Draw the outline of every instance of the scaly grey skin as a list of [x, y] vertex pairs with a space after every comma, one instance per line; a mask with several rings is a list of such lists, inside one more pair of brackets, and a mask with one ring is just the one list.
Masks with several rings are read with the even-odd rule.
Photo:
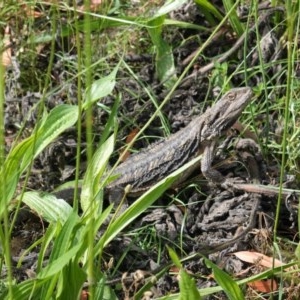
[[[152, 144], [138, 153], [131, 156], [114, 170], [113, 175], [119, 174], [119, 177], [105, 188], [114, 204], [119, 202], [123, 196], [125, 187], [129, 185], [131, 188], [128, 196], [138, 196], [158, 182], [197, 156], [203, 154], [201, 161], [201, 170], [204, 176], [210, 181], [217, 183], [223, 183], [224, 179], [222, 175], [211, 167], [214, 156], [215, 147], [220, 137], [224, 135], [238, 119], [244, 109], [251, 100], [252, 92], [249, 87], [244, 87], [240, 88], [234, 88], [229, 91], [214, 105], [206, 110], [205, 113], [197, 117], [188, 125], [176, 133], [163, 140], [156, 143]], [[176, 184], [184, 181], [198, 166], [197, 163], [185, 172]]]
[[[105, 187], [106, 194], [109, 194], [109, 201], [118, 205], [123, 197], [126, 186], [130, 185], [130, 191], [127, 196], [138, 196], [158, 182], [197, 156], [202, 154], [201, 163], [201, 170], [204, 176], [210, 181], [226, 186], [224, 178], [218, 171], [211, 168], [214, 157], [214, 151], [219, 138], [224, 135], [237, 120], [246, 106], [251, 101], [252, 93], [250, 87], [244, 87], [240, 88], [234, 88], [229, 91], [214, 105], [206, 110], [205, 113], [197, 117], [187, 126], [171, 136], [156, 143], [150, 145], [138, 153], [131, 156], [114, 170], [113, 175], [119, 175], [118, 178]], [[54, 193], [55, 195], [68, 201], [73, 199], [74, 189], [68, 188]], [[195, 164], [184, 172], [178, 180], [174, 183], [173, 187], [184, 181], [194, 170], [198, 168], [199, 164]]]

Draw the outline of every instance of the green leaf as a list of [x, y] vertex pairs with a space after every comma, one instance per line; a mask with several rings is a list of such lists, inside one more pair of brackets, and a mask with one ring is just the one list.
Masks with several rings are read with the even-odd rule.
[[65, 253], [70, 248], [73, 243], [78, 244], [79, 242], [80, 246], [83, 241], [79, 240], [72, 241], [75, 239], [75, 233], [78, 234], [79, 232], [78, 226], [80, 226], [80, 222], [79, 224], [80, 219], [78, 215], [74, 212], [72, 212], [59, 233], [58, 237], [57, 237], [53, 246], [53, 247], [49, 261], [49, 264], [58, 258]]
[[167, 26], [174, 26], [178, 28], [191, 29], [192, 29], [204, 32], [211, 32], [211, 30], [209, 28], [199, 25], [186, 22], [176, 20], [172, 19], [165, 19], [164, 21], [164, 25]]
[[162, 16], [152, 20], [148, 22], [149, 26], [148, 31], [152, 41], [156, 48], [156, 71], [159, 79], [168, 87], [173, 86], [177, 78], [175, 73], [175, 69], [174, 60], [172, 49], [162, 38], [162, 26], [166, 17]]
[[3, 213], [4, 207], [8, 205], [15, 191], [20, 176], [28, 167], [33, 159], [35, 158], [52, 142], [64, 131], [68, 128], [74, 125], [78, 118], [78, 109], [76, 106], [66, 105], [61, 105], [56, 107], [47, 115], [45, 117], [42, 123], [37, 126], [33, 134], [29, 137], [21, 142], [11, 150], [7, 157], [2, 170], [3, 176], [0, 176], [0, 190], [6, 192], [1, 194], [0, 217]]
[[113, 151], [114, 145], [114, 137], [113, 135], [107, 139], [99, 148], [95, 153], [88, 167], [84, 177], [82, 185], [81, 200], [81, 207], [85, 213], [91, 206], [93, 199], [93, 195], [97, 192], [99, 188], [99, 184], [100, 180], [103, 175], [107, 165], [109, 159]]
[[85, 95], [85, 101], [83, 104], [83, 109], [86, 109], [101, 98], [102, 98], [110, 94], [113, 90], [115, 86], [116, 82], [116, 75], [119, 68], [120, 63], [119, 63], [108, 76], [99, 79], [94, 82], [93, 83], [91, 87], [87, 88]]
[[178, 299], [181, 300], [199, 300], [202, 298], [201, 297], [197, 289], [194, 279], [189, 276], [185, 270], [181, 269], [180, 272], [179, 289], [180, 287], [180, 295]]
[[[98, 32], [102, 31], [107, 28], [111, 28], [118, 27], [122, 26], [123, 28], [126, 26], [133, 26], [144, 27], [148, 19], [143, 19], [142, 17], [138, 19], [135, 17], [126, 16], [122, 16], [122, 18], [118, 18], [110, 16], [97, 14], [97, 18], [90, 21], [89, 25], [92, 32]], [[86, 30], [85, 20], [80, 20], [74, 25], [68, 23], [61, 27], [60, 37], [61, 36], [63, 37], [73, 35], [75, 30], [75, 26], [78, 31], [85, 32]]]
[[61, 224], [57, 223], [50, 223], [46, 230], [46, 231], [41, 239], [42, 242], [39, 249], [38, 261], [37, 265], [36, 272], [39, 273], [43, 266], [43, 262], [46, 256], [48, 257], [48, 252], [49, 247], [52, 247], [53, 241], [57, 234], [61, 228], [62, 227]]
[[202, 13], [205, 9], [206, 13], [210, 13], [214, 15], [214, 16], [220, 20], [224, 17], [222, 15], [215, 6], [212, 5], [211, 2], [210, 2], [206, 0], [194, 0], [194, 1], [197, 5], [201, 7], [201, 9]]
[[85, 271], [80, 267], [79, 268], [79, 263], [77, 260], [73, 260], [63, 269], [62, 276], [60, 278], [57, 290], [57, 296], [56, 294], [57, 299], [80, 299], [80, 294], [82, 291], [82, 287], [87, 278], [87, 275]]
[[20, 283], [12, 286], [12, 292], [13, 296], [12, 298], [6, 297], [5, 299], [9, 300], [13, 299], [15, 300], [34, 299], [40, 299], [39, 294], [40, 288], [44, 285], [45, 281], [46, 280], [34, 280], [30, 279], [32, 280], [27, 280]]
[[214, 264], [209, 260], [205, 258], [205, 261], [207, 265], [213, 269], [214, 277], [214, 278], [223, 289], [229, 299], [243, 300], [244, 296], [241, 290], [236, 282], [225, 272], [220, 269]]
[[78, 244], [60, 256], [45, 267], [37, 276], [38, 279], [44, 279], [55, 275], [59, 273], [79, 251], [82, 245]]
[[108, 138], [112, 131], [115, 135], [116, 136], [118, 129], [117, 115], [117, 111], [119, 107], [121, 99], [121, 95], [118, 95], [115, 100], [114, 104], [109, 114], [109, 117], [107, 121], [104, 129], [101, 135], [101, 139], [100, 140], [99, 145], [102, 145]]
[[179, 258], [174, 250], [168, 246], [167, 245], [168, 252], [171, 259], [174, 264], [179, 268], [183, 267], [182, 266], [182, 265]]
[[180, 295], [177, 299], [184, 300], [196, 300], [201, 299], [200, 295], [195, 284], [194, 279], [189, 276], [182, 267], [182, 265], [179, 258], [174, 250], [167, 246], [169, 254], [170, 257], [173, 263], [179, 268], [180, 268], [180, 279], [179, 281]]
[[55, 196], [48, 194], [41, 196], [41, 194], [37, 192], [26, 192], [23, 196], [22, 201], [27, 205], [40, 216], [48, 222], [61, 222], [63, 225], [72, 212], [72, 207], [68, 203], [61, 199], [57, 199]]
[[[23, 157], [21, 168], [22, 173], [28, 166], [32, 158], [32, 153], [34, 154], [34, 158], [39, 154], [52, 142], [63, 132], [68, 128], [74, 125], [78, 119], [78, 107], [69, 105], [61, 105], [56, 107], [50, 112], [42, 126], [37, 130], [36, 139], [35, 144], [34, 141], [35, 137], [31, 136], [29, 139], [32, 143], [28, 146], [32, 149], [28, 149], [26, 150], [33, 150], [22, 154]], [[18, 152], [18, 150], [15, 151]]]
[[114, 290], [118, 291], [116, 290], [118, 289], [114, 289], [108, 285], [105, 284], [105, 280], [103, 277], [101, 280], [100, 278], [95, 286], [95, 290], [94, 299], [100, 299], [115, 300], [119, 299], [115, 294]]
[[186, 3], [189, 1], [187, 0], [173, 0], [171, 1], [166, 1], [166, 2], [163, 6], [159, 8], [159, 10], [155, 13], [154, 18], [160, 17], [169, 13], [177, 9], [178, 9]]
[[[298, 260], [294, 262], [290, 263], [283, 266], [277, 267], [252, 276], [246, 278], [235, 282], [239, 285], [243, 285], [249, 282], [265, 279], [271, 277], [278, 275], [282, 276], [283, 269], [286, 269], [292, 266], [294, 266], [298, 264]], [[213, 286], [215, 287], [211, 287], [200, 289], [199, 288], [199, 292], [202, 297], [211, 295], [218, 292], [223, 291], [223, 288], [220, 286]], [[177, 300], [179, 296], [178, 292], [177, 294], [174, 294], [163, 297], [158, 298], [157, 300]]]
[[240, 21], [237, 14], [236, 9], [237, 6], [239, 2], [237, 1], [228, 0], [224, 0], [223, 3], [227, 14], [229, 14], [229, 21], [232, 27], [239, 37], [240, 36], [244, 33], [245, 30], [243, 25]]
[[[49, 260], [48, 264], [41, 272], [37, 274], [37, 278], [41, 279], [53, 276], [57, 274], [68, 264], [70, 260], [74, 258], [82, 246], [84, 242], [83, 240], [79, 238], [79, 218], [76, 213], [72, 212], [67, 220], [63, 226], [59, 234], [54, 243], [52, 251]], [[75, 244], [74, 248], [71, 246]], [[70, 246], [72, 248], [69, 250]]]

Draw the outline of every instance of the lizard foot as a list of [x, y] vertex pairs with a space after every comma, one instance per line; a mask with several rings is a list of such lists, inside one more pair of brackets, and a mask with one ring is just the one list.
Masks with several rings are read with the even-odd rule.
[[221, 184], [221, 186], [222, 188], [230, 191], [233, 192], [238, 189], [235, 189], [235, 184], [240, 184], [245, 183], [245, 180], [244, 180], [240, 178], [226, 178]]

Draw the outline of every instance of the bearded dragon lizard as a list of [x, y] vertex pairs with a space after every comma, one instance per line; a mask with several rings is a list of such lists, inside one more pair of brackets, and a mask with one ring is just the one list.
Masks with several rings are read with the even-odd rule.
[[[223, 184], [226, 188], [226, 181], [222, 175], [216, 170], [211, 167], [214, 157], [214, 152], [220, 137], [224, 136], [233, 124], [237, 121], [245, 107], [250, 103], [252, 95], [252, 91], [250, 87], [243, 87], [239, 88], [234, 88], [229, 91], [215, 104], [206, 110], [204, 114], [200, 115], [190, 122], [187, 126], [176, 133], [171, 135], [167, 138], [150, 145], [138, 153], [131, 156], [114, 170], [112, 174], [120, 176], [105, 187], [106, 194], [109, 194], [109, 200], [117, 205], [121, 202], [126, 187], [130, 185], [130, 191], [126, 196], [135, 197], [140, 195], [158, 182], [196, 157], [202, 154], [201, 163], [201, 170], [205, 178], [214, 183]], [[195, 164], [186, 170], [174, 185], [175, 186], [184, 181], [195, 170], [199, 167], [199, 164]], [[54, 194], [67, 200], [72, 200], [74, 189], [68, 188], [54, 193]]]
[[[202, 154], [201, 165], [201, 170], [206, 179], [215, 183], [221, 184], [225, 183], [224, 177], [216, 170], [211, 168], [212, 163], [214, 156], [214, 151], [220, 137], [224, 135], [237, 120], [246, 106], [250, 101], [253, 93], [249, 87], [244, 87], [240, 88], [234, 88], [229, 91], [214, 105], [206, 110], [205, 113], [197, 117], [184, 128], [167, 138], [156, 143], [152, 144], [138, 153], [131, 156], [113, 171], [113, 175], [119, 174], [118, 178], [109, 184], [106, 188], [111, 200], [118, 204], [126, 186], [130, 185], [130, 191], [128, 196], [138, 196], [158, 182], [197, 156]], [[183, 182], [199, 165], [195, 164], [186, 171], [179, 179], [176, 184]]]

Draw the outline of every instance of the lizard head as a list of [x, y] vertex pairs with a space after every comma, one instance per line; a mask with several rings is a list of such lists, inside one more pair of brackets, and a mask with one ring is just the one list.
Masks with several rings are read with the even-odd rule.
[[209, 121], [207, 125], [214, 133], [213, 135], [216, 136], [220, 135], [223, 132], [227, 130], [237, 121], [245, 107], [246, 107], [251, 100], [253, 93], [250, 87], [243, 87], [239, 88], [234, 88], [227, 92], [209, 111], [208, 118], [209, 116]]

